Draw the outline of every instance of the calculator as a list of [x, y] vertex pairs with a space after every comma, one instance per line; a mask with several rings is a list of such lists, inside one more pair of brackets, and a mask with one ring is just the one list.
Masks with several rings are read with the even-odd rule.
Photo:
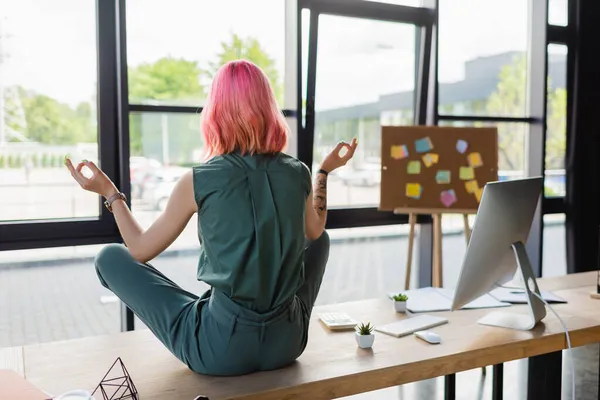
[[346, 313], [336, 312], [327, 312], [319, 314], [319, 318], [329, 329], [334, 330], [340, 330], [353, 329], [359, 322], [349, 317]]

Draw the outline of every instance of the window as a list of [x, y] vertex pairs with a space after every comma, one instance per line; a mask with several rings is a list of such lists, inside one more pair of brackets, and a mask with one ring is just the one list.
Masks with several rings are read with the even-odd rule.
[[439, 97], [438, 112], [443, 115], [482, 115], [489, 116], [522, 117], [526, 114], [528, 14], [528, 2], [520, 0], [491, 1], [467, 0], [439, 0]]
[[567, 46], [554, 44], [548, 45], [548, 67], [547, 120], [545, 169], [546, 181], [546, 197], [565, 196], [566, 192], [565, 160], [566, 152], [566, 128], [567, 105], [566, 80]]
[[97, 97], [96, 10], [94, 1], [64, 0], [50, 3], [42, 0], [11, 1], [9, 6], [0, 9], [0, 221], [16, 221], [99, 216], [99, 199], [96, 195], [80, 190], [63, 165], [64, 155], [71, 154], [75, 160], [87, 159], [98, 161]]
[[568, 25], [568, 12], [569, 0], [549, 0], [548, 19], [548, 23], [551, 25], [565, 26]]
[[161, 0], [129, 0], [127, 4], [128, 63], [129, 67], [129, 103], [141, 104], [202, 106], [212, 77], [221, 65], [233, 59], [244, 58], [254, 62], [264, 70], [273, 85], [279, 104], [283, 106], [283, 89], [285, 50], [285, 0], [260, 0], [256, 1], [236, 0], [209, 1], [175, 0], [167, 4]]
[[381, 162], [381, 124], [405, 125], [413, 123], [415, 75], [415, 27], [410, 25], [326, 15], [320, 15], [319, 20], [319, 41], [318, 46], [315, 95], [315, 137], [313, 147], [313, 169], [317, 169], [321, 161], [340, 140], [350, 141], [355, 136], [359, 142], [359, 147], [353, 159], [346, 167], [333, 173], [330, 180], [328, 204], [333, 207], [378, 204]]
[[543, 217], [544, 224], [543, 233], [543, 242], [542, 275], [545, 277], [560, 276], [567, 274], [566, 247], [566, 239], [565, 214], [548, 214]]

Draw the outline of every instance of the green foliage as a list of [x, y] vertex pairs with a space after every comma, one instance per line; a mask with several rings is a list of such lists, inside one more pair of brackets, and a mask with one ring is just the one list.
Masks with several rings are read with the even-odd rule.
[[46, 144], [74, 144], [82, 142], [96, 142], [96, 126], [90, 103], [81, 103], [73, 110], [69, 105], [61, 103], [50, 97], [33, 92], [20, 87], [13, 88], [18, 94], [25, 121], [24, 126], [10, 126], [31, 140]]
[[132, 103], [146, 102], [148, 100], [176, 100], [175, 102], [181, 104], [200, 104], [204, 99], [204, 89], [200, 82], [200, 78], [202, 71], [198, 66], [196, 62], [179, 58], [164, 57], [153, 63], [144, 63], [129, 69], [129, 96]]
[[[496, 90], [489, 98], [486, 105], [486, 113], [490, 115], [509, 116], [522, 116], [526, 111], [527, 63], [526, 55], [522, 54], [515, 57], [512, 63], [503, 67], [499, 75], [499, 80]], [[549, 81], [548, 88], [548, 125], [546, 147], [546, 169], [557, 169], [564, 168], [564, 160], [566, 148], [566, 92], [564, 88], [553, 89]], [[524, 170], [523, 164], [527, 129], [526, 124], [515, 124], [506, 123], [498, 124], [499, 170]], [[480, 123], [474, 126], [483, 126]]]
[[393, 300], [395, 301], [402, 302], [406, 302], [408, 299], [408, 297], [404, 294], [397, 294], [393, 296]]
[[6, 160], [5, 162], [5, 157], [4, 155], [0, 155], [0, 168], [5, 168], [6, 166], [5, 164]]
[[367, 335], [371, 334], [374, 328], [375, 327], [371, 325], [369, 321], [366, 325], [363, 323], [360, 324], [357, 328], [358, 333], [361, 335]]
[[39, 167], [39, 155], [36, 153], [34, 153], [31, 159], [33, 167], [35, 168]]
[[267, 52], [262, 47], [256, 38], [250, 37], [243, 39], [238, 34], [233, 34], [229, 41], [221, 42], [221, 49], [217, 56], [217, 60], [209, 63], [209, 69], [208, 74], [211, 79], [220, 67], [227, 62], [239, 59], [244, 59], [252, 62], [262, 69], [269, 79], [274, 91], [275, 97], [279, 105], [283, 105], [283, 85], [275, 64], [275, 60], [269, 56]]
[[8, 168], [15, 168], [15, 163], [14, 156], [11, 154], [8, 155], [7, 164]]
[[567, 106], [566, 102], [567, 94], [565, 88], [559, 88], [552, 90], [551, 85], [549, 81], [548, 106], [547, 110], [548, 114], [546, 144], [546, 169], [561, 169], [565, 167], [564, 163], [564, 159], [566, 152], [566, 116]]
[[[525, 114], [527, 71], [527, 60], [525, 55], [522, 54], [515, 57], [512, 63], [504, 66], [501, 70], [496, 90], [489, 98], [486, 107], [487, 114], [491, 115], [506, 116], [519, 116]], [[523, 163], [526, 127], [521, 124], [498, 124], [498, 133], [499, 169], [504, 170], [523, 170], [524, 166]]]

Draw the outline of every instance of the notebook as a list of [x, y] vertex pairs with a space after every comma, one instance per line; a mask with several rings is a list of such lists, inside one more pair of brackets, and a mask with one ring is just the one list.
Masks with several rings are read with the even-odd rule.
[[0, 370], [0, 399], [21, 400], [43, 400], [48, 399], [49, 396], [29, 382], [13, 371], [11, 370]]
[[[427, 287], [425, 288], [410, 290], [401, 293], [408, 295], [407, 306], [407, 310], [414, 313], [446, 311], [450, 310], [454, 293], [453, 289]], [[499, 300], [487, 294], [486, 294], [465, 305], [462, 309], [493, 308], [510, 306], [510, 304]], [[390, 293], [388, 297], [392, 298], [395, 293]]]
[[[490, 293], [493, 297], [500, 301], [516, 304], [527, 304], [527, 297], [526, 297], [523, 289], [513, 289], [501, 287], [493, 290]], [[550, 303], [567, 303], [567, 301], [558, 296], [551, 292], [547, 291], [541, 291], [540, 293], [543, 299]]]

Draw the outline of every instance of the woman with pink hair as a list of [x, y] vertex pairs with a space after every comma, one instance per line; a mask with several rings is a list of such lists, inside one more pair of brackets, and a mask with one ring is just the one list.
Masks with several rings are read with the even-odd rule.
[[[213, 375], [237, 375], [283, 367], [301, 355], [306, 346], [310, 315], [319, 290], [329, 254], [329, 238], [324, 229], [327, 215], [327, 177], [330, 172], [346, 164], [355, 152], [357, 141], [339, 143], [324, 160], [317, 173], [313, 185], [309, 169], [297, 159], [283, 153], [287, 140], [287, 128], [283, 117], [279, 111], [268, 79], [258, 67], [246, 60], [228, 62], [215, 75], [206, 105], [202, 112], [201, 126], [207, 150], [207, 162], [195, 167], [177, 183], [162, 215], [146, 230], [141, 228], [126, 205], [125, 197], [104, 173], [93, 163], [84, 160], [75, 167], [67, 157], [65, 162], [75, 180], [85, 189], [106, 197], [105, 205], [113, 213], [125, 245], [111, 244], [102, 249], [96, 258], [96, 270], [102, 284], [116, 294], [149, 328], [166, 347], [193, 371]], [[147, 263], [167, 248], [178, 236], [196, 212], [198, 216], [198, 234], [201, 245], [197, 278], [212, 288], [200, 297], [181, 288]], [[82, 167], [88, 167], [93, 175], [89, 179], [82, 174]]]

